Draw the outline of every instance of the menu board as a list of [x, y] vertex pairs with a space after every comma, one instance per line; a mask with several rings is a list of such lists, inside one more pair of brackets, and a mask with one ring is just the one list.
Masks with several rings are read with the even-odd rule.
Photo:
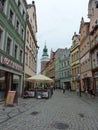
[[14, 102], [16, 91], [8, 91], [7, 97], [5, 103], [5, 105], [14, 105]]

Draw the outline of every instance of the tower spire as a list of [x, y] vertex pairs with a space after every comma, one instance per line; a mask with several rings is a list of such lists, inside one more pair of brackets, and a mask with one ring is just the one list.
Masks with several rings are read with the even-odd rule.
[[46, 45], [46, 40], [45, 43], [43, 51], [42, 57], [47, 57], [48, 59], [48, 51]]
[[46, 46], [46, 40], [45, 42], [45, 46], [44, 44], [43, 52], [41, 60], [41, 72], [43, 73], [44, 70], [46, 66], [47, 62], [49, 62], [50, 58], [49, 60], [48, 50]]

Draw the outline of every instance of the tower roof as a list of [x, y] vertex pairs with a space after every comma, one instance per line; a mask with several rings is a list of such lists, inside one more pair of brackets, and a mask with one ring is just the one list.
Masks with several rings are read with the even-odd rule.
[[43, 49], [43, 52], [41, 61], [49, 61], [48, 48], [47, 50], [46, 43]]
[[43, 50], [43, 55], [41, 56], [48, 56], [48, 52], [47, 54], [48, 51], [46, 45], [46, 43]]

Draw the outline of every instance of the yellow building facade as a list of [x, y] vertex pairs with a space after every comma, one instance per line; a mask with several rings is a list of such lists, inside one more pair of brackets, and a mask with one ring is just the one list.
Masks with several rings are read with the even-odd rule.
[[72, 44], [70, 54], [70, 58], [71, 72], [71, 90], [76, 90], [77, 85], [78, 81], [77, 83], [78, 77], [79, 75], [80, 77], [80, 52], [79, 54], [80, 50], [80, 39], [79, 34], [78, 36], [75, 32], [72, 38]]

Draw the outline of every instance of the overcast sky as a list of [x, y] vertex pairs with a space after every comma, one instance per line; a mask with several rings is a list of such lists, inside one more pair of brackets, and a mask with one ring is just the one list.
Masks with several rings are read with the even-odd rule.
[[[72, 37], [75, 31], [78, 35], [79, 31], [80, 23], [82, 17], [84, 17], [84, 21], [89, 21], [87, 14], [88, 14], [88, 4], [89, 0], [52, 0], [35, 0], [36, 9], [37, 17], [37, 24], [38, 28], [37, 37], [38, 44], [40, 48], [39, 49], [38, 60], [38, 64], [40, 64], [40, 61], [45, 43], [46, 40], [46, 45], [48, 49], [48, 53], [50, 56], [51, 47], [53, 51], [55, 51], [59, 48], [65, 48], [65, 47], [69, 48], [72, 44]], [[32, 3], [32, 0], [27, 0], [27, 3], [30, 4]], [[40, 70], [40, 65], [38, 65], [38, 73]]]

